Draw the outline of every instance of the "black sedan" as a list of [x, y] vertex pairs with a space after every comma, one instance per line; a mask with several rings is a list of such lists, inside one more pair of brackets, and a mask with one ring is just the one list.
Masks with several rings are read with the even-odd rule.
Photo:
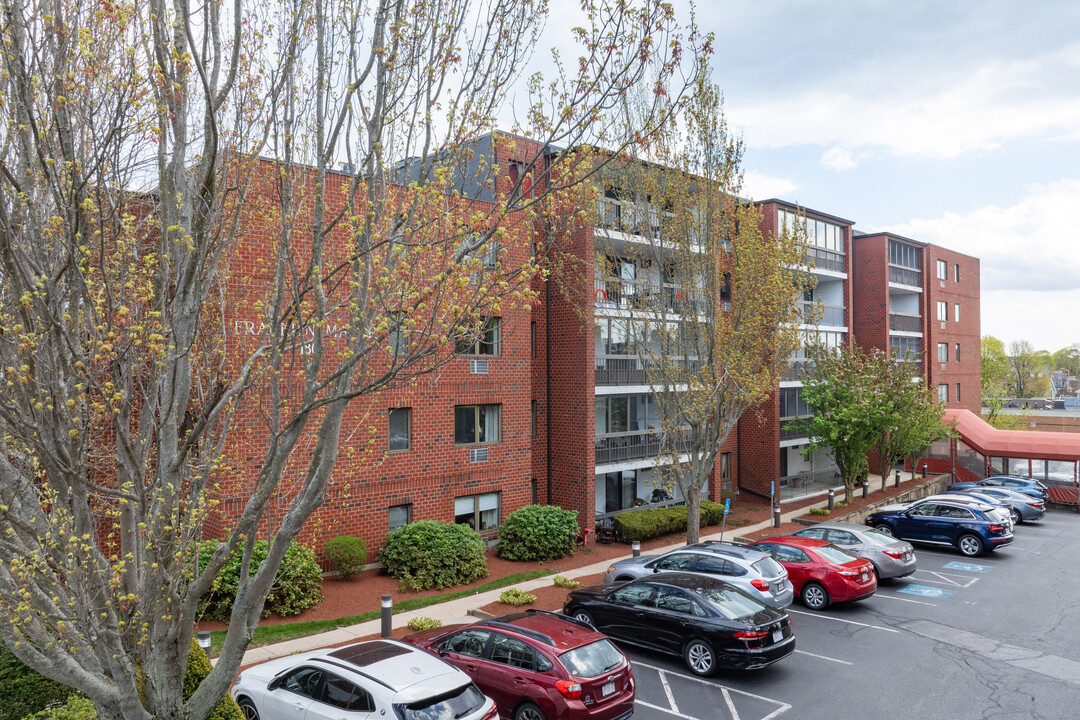
[[594, 586], [571, 591], [564, 604], [564, 613], [587, 623], [617, 640], [658, 651], [682, 656], [689, 670], [700, 676], [712, 675], [719, 667], [738, 669], [763, 668], [794, 652], [795, 642], [787, 613], [764, 604], [732, 585], [716, 578], [686, 573], [663, 573], [613, 587]]

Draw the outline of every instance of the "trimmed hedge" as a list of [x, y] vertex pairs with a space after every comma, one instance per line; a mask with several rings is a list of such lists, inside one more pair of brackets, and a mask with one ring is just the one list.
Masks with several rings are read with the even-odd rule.
[[[264, 608], [264, 616], [274, 613], [284, 616], [295, 615], [317, 604], [322, 600], [322, 572], [312, 549], [292, 541], [278, 570]], [[227, 621], [230, 615], [239, 583], [239, 575], [242, 553], [241, 548], [226, 562], [212, 586], [201, 602], [203, 619]], [[259, 540], [254, 544], [250, 572], [254, 574], [267, 557], [269, 544], [266, 540]], [[211, 540], [202, 542], [200, 548], [201, 565], [208, 562], [220, 542]]]
[[23, 720], [96, 720], [97, 716], [93, 703], [87, 698], [73, 693], [62, 705], [55, 705], [27, 717]]
[[403, 586], [416, 591], [465, 584], [487, 575], [485, 542], [477, 532], [467, 525], [432, 521], [419, 521], [404, 525], [386, 534], [386, 544], [379, 551], [377, 559], [384, 572], [401, 581]]
[[338, 572], [341, 580], [347, 580], [362, 571], [367, 561], [367, 547], [365, 541], [361, 538], [349, 536], [341, 536], [329, 540], [324, 547], [324, 555], [331, 570]]
[[[616, 538], [621, 542], [641, 541], [669, 534], [685, 532], [687, 527], [687, 510], [685, 505], [664, 508], [646, 509], [623, 512], [614, 516], [613, 522]], [[723, 517], [723, 504], [701, 499], [700, 504], [700, 526], [719, 524]]]
[[[187, 701], [205, 678], [209, 675], [213, 667], [204, 649], [198, 643], [194, 637], [192, 640], [184, 682], [183, 699]], [[205, 720], [244, 720], [244, 714], [230, 695], [226, 693], [211, 711]]]
[[497, 551], [499, 557], [511, 560], [544, 562], [560, 558], [573, 553], [580, 530], [577, 520], [578, 512], [547, 505], [529, 505], [509, 514], [499, 532]]

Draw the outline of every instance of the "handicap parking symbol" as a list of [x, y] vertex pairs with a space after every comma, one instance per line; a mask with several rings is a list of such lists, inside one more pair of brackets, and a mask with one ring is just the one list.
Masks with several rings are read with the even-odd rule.
[[946, 598], [952, 595], [953, 591], [940, 588], [914, 584], [908, 584], [904, 588], [896, 590], [897, 592], [921, 596], [931, 598]]
[[992, 566], [952, 561], [943, 566], [944, 569], [949, 569], [980, 573], [988, 573], [992, 568]]

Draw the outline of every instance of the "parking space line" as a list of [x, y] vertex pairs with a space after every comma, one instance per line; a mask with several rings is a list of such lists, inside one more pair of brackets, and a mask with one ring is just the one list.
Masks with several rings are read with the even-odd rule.
[[880, 590], [872, 596], [876, 598], [878, 597], [910, 603], [926, 605], [936, 607], [937, 603], [931, 603], [919, 600], [915, 600], [907, 598], [902, 598], [883, 593]]
[[676, 712], [668, 708], [661, 707], [635, 697], [635, 705], [639, 704], [667, 714], [670, 714], [685, 720], [699, 720], [699, 719]]
[[720, 689], [728, 703], [736, 720], [740, 717], [735, 713], [730, 695], [732, 693], [780, 706], [760, 720], [770, 720], [791, 709], [791, 705], [785, 702], [746, 691], [727, 687], [706, 679], [673, 671], [657, 666], [634, 660], [633, 666], [646, 668], [657, 671], [674, 710], [660, 707], [636, 698], [635, 702], [651, 708], [689, 720], [700, 720], [683, 714], [676, 709], [665, 675], [671, 675]]
[[[910, 578], [917, 580], [921, 583], [924, 582], [962, 588], [970, 587], [981, 578], [921, 569], [915, 572]], [[927, 574], [934, 577], [925, 577]]]
[[670, 706], [676, 713], [679, 713], [678, 707], [676, 703], [665, 674], [664, 672], [660, 672], [659, 674], [661, 682]]
[[729, 692], [727, 688], [722, 688], [722, 694], [729, 710], [732, 716], [732, 720], [740, 720], [740, 717], [735, 708]]
[[854, 625], [874, 629], [895, 633], [900, 633], [896, 629], [848, 620], [818, 613], [811, 613], [802, 611], [794, 610], [787, 608], [785, 612], [815, 617]]
[[850, 666], [854, 663], [846, 661], [800, 650], [797, 649], [793, 652], [816, 658]]

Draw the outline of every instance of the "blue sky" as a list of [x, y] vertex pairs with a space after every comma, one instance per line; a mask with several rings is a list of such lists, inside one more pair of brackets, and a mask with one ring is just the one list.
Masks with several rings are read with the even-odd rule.
[[735, 1], [699, 5], [699, 23], [717, 34], [714, 80], [725, 91], [727, 120], [746, 142], [744, 194], [759, 199], [776, 196], [855, 221], [858, 231], [888, 230], [981, 258], [982, 332], [1009, 341], [1023, 339], [1052, 352], [1080, 339], [1080, 2], [918, 2], [819, 2], [811, 0]]

